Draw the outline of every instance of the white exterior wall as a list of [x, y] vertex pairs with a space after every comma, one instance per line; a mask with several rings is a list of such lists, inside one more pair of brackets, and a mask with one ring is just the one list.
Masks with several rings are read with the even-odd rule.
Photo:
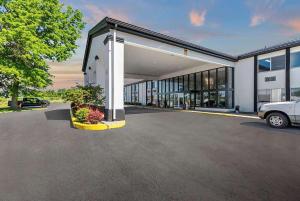
[[240, 111], [245, 112], [254, 112], [254, 69], [253, 71], [254, 65], [254, 57], [249, 58], [245, 59], [236, 62], [235, 69], [235, 74], [234, 78], [235, 86], [235, 105], [239, 105], [240, 107]]
[[[258, 75], [258, 90], [265, 89], [280, 89], [285, 88], [285, 68], [284, 70], [280, 70], [265, 72], [259, 72]], [[267, 81], [266, 83], [265, 78], [267, 77], [276, 77], [276, 81]]]
[[[258, 90], [265, 89], [280, 89], [285, 88], [285, 69], [281, 69], [283, 70], [279, 70], [264, 72], [258, 72]], [[260, 55], [258, 56], [258, 60], [262, 59], [269, 58], [277, 56], [285, 55], [285, 50], [280, 50], [282, 51], [278, 51], [267, 54]], [[267, 81], [266, 83], [265, 78], [268, 77], [274, 77], [272, 76], [276, 77], [276, 81]]]
[[[105, 72], [106, 72], [104, 60], [105, 50], [105, 46], [103, 42], [106, 37], [109, 34], [107, 33], [96, 37], [92, 39], [89, 56], [87, 61], [86, 70], [86, 80], [85, 84], [93, 83], [93, 85], [100, 85], [103, 89], [104, 87], [104, 93], [106, 88], [105, 83], [106, 75], [105, 77]], [[96, 79], [94, 83], [93, 82], [92, 77], [88, 74], [92, 74], [88, 71], [96, 71]], [[97, 57], [98, 55], [99, 59], [100, 60], [95, 60], [96, 55]], [[91, 70], [89, 70], [89, 67], [91, 67]]]

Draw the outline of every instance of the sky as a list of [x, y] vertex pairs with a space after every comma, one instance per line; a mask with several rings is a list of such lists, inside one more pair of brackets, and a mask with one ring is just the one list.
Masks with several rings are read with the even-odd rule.
[[82, 33], [82, 38], [77, 41], [79, 47], [73, 57], [64, 63], [49, 63], [51, 68], [50, 72], [55, 76], [52, 88], [56, 89], [61, 88], [68, 88], [77, 84], [82, 84], [83, 80], [83, 76], [81, 70], [88, 31], [106, 16], [114, 18], [155, 31], [209, 48], [233, 55], [237, 55], [251, 51], [291, 40], [300, 39], [300, 0], [183, 0], [80, 0], [60, 0], [66, 5], [71, 5], [73, 8], [81, 10], [84, 15], [84, 19], [86, 26]]

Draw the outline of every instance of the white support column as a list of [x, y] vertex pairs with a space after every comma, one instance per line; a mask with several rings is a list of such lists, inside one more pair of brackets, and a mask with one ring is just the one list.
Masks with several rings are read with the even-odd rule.
[[111, 36], [113, 35], [108, 35], [104, 42], [106, 50], [104, 58], [105, 66], [105, 84], [106, 88], [105, 93], [106, 98], [105, 103], [105, 115], [107, 121], [119, 121], [125, 119], [124, 104], [124, 89], [123, 91], [124, 85], [124, 40], [119, 38]]

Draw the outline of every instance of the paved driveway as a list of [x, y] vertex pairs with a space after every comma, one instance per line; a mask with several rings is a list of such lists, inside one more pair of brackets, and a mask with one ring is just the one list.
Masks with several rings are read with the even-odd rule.
[[251, 201], [255, 200], [268, 201], [300, 201], [300, 129], [293, 128], [284, 130], [276, 130], [268, 128], [261, 120], [225, 117], [178, 112], [165, 112], [156, 110], [128, 109], [126, 128], [100, 132], [93, 132], [77, 130], [70, 127], [67, 105], [55, 105], [44, 111], [31, 111], [19, 113], [0, 114], [0, 200], [11, 201], [47, 201], [60, 200], [85, 201], [128, 200], [133, 201], [152, 200], [156, 201], [171, 200], [190, 201], [194, 200], [213, 201]]

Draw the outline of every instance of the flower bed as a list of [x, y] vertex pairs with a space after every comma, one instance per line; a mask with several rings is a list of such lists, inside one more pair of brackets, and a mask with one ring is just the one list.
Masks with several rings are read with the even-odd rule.
[[77, 108], [73, 106], [70, 111], [71, 116], [71, 120], [74, 127], [78, 129], [89, 130], [104, 130], [117, 128], [121, 128], [125, 126], [125, 121], [107, 122], [103, 122], [104, 116], [104, 107], [101, 107], [92, 105], [82, 104]]
[[74, 127], [79, 129], [92, 130], [104, 130], [114, 128], [119, 128], [125, 126], [125, 121], [104, 122], [104, 106], [97, 106], [99, 105], [103, 105], [105, 97], [103, 95], [103, 89], [99, 86], [90, 86], [92, 85], [84, 86], [79, 86], [79, 85], [75, 87], [67, 90], [63, 97], [65, 102], [71, 102], [71, 108], [70, 113], [72, 118], [71, 119]]
[[104, 120], [104, 116], [103, 109], [102, 107], [94, 106], [95, 105], [82, 104], [76, 107], [74, 104], [71, 104], [71, 112], [72, 122], [74, 127], [79, 129], [92, 130], [104, 130], [108, 129], [108, 127], [105, 123], [101, 122]]

